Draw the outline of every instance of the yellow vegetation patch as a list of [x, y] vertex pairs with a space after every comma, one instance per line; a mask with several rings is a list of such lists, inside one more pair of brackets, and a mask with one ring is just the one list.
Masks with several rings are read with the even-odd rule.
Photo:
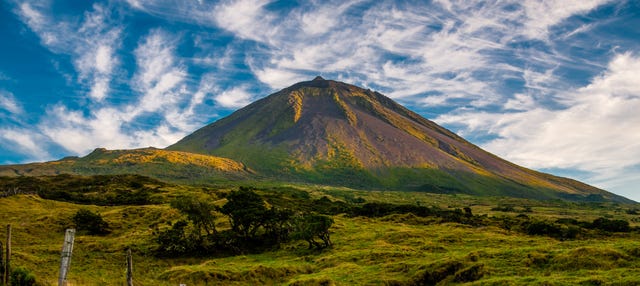
[[193, 165], [213, 168], [224, 171], [240, 171], [245, 169], [244, 165], [233, 160], [225, 158], [192, 153], [179, 151], [168, 151], [159, 149], [147, 148], [148, 149], [126, 150], [108, 150], [102, 151], [107, 155], [113, 155], [106, 158], [97, 160], [97, 164], [141, 164], [159, 162], [166, 162], [184, 165]]
[[288, 101], [289, 105], [293, 108], [294, 112], [294, 122], [296, 122], [300, 119], [302, 111], [303, 101], [303, 94], [297, 91], [294, 91], [290, 93]]
[[333, 92], [333, 98], [334, 100], [338, 105], [344, 113], [350, 125], [355, 126], [356, 126], [357, 122], [357, 118], [356, 116], [345, 103], [345, 102], [341, 100], [337, 92]]

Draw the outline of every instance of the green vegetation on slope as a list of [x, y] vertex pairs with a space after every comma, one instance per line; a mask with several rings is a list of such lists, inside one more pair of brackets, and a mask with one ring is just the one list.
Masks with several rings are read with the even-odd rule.
[[[97, 236], [81, 232], [77, 235], [69, 278], [76, 285], [112, 285], [124, 280], [125, 248], [132, 247], [134, 254], [134, 280], [137, 285], [175, 285], [182, 282], [191, 285], [221, 284], [230, 285], [262, 284], [275, 285], [421, 285], [427, 284], [512, 285], [640, 285], [640, 275], [635, 271], [640, 265], [640, 235], [637, 229], [640, 218], [637, 205], [624, 205], [608, 203], [579, 203], [408, 192], [364, 191], [325, 187], [275, 185], [259, 187], [256, 192], [265, 202], [265, 208], [288, 208], [294, 211], [328, 213], [335, 222], [330, 228], [332, 247], [322, 250], [308, 249], [308, 241], [293, 240], [282, 243], [279, 248], [269, 248], [246, 254], [208, 254], [175, 258], [157, 258], [156, 236], [189, 216], [168, 204], [178, 198], [191, 197], [211, 205], [206, 211], [213, 215], [213, 223], [217, 231], [231, 230], [234, 223], [217, 210], [226, 205], [236, 188], [158, 185], [157, 204], [96, 206], [44, 199], [34, 194], [8, 196], [0, 199], [0, 223], [13, 226], [13, 265], [29, 269], [41, 284], [55, 286], [64, 229], [74, 225], [73, 217], [83, 210], [99, 215], [109, 226], [111, 233]], [[42, 188], [57, 185], [56, 181], [48, 178], [38, 178]], [[147, 178], [137, 178], [143, 186], [150, 184]], [[87, 182], [87, 177], [77, 177], [78, 182]], [[66, 177], [68, 187], [75, 177]], [[133, 185], [128, 182], [122, 184], [122, 188]]]
[[102, 148], [98, 148], [83, 158], [71, 157], [57, 161], [19, 165], [0, 166], [0, 176], [40, 176], [47, 175], [52, 176], [60, 174], [87, 175], [103, 175], [136, 174], [147, 176], [163, 180], [182, 183], [205, 182], [209, 183], [226, 182], [245, 179], [253, 175], [253, 172], [241, 163], [226, 158], [176, 151], [170, 151], [153, 148], [147, 148], [128, 150], [109, 150]]

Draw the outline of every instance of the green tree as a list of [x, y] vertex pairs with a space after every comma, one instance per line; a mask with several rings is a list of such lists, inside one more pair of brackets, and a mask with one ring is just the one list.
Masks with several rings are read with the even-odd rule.
[[83, 230], [88, 231], [89, 234], [94, 235], [102, 235], [110, 233], [109, 225], [102, 217], [99, 213], [95, 213], [89, 210], [85, 209], [81, 209], [76, 212], [72, 218], [76, 228], [81, 231]]
[[176, 199], [171, 202], [171, 206], [187, 216], [187, 219], [191, 221], [199, 233], [197, 234], [201, 235], [203, 231], [208, 235], [217, 235], [217, 230], [215, 226], [215, 218], [214, 214], [215, 206], [212, 204], [194, 197], [188, 196], [184, 196]]
[[267, 212], [268, 211], [262, 198], [251, 189], [242, 187], [237, 191], [231, 192], [227, 197], [228, 202], [221, 208], [221, 212], [229, 217], [232, 229], [232, 230], [242, 238], [247, 239], [255, 236], [259, 228], [264, 225]]
[[[314, 247], [320, 249], [332, 246], [332, 243], [330, 237], [329, 229], [334, 222], [334, 220], [329, 216], [313, 214], [306, 214], [296, 218], [296, 230], [294, 234], [294, 238], [308, 241], [310, 249]], [[322, 243], [316, 241], [316, 238], [320, 239]]]
[[172, 228], [159, 233], [156, 239], [158, 246], [157, 250], [160, 255], [165, 256], [178, 256], [186, 254], [193, 251], [198, 243], [197, 239], [188, 239], [184, 229], [189, 225], [185, 220], [181, 220], [173, 224]]
[[271, 239], [274, 244], [277, 245], [288, 240], [289, 236], [292, 226], [292, 218], [294, 214], [293, 211], [286, 209], [280, 210], [282, 209], [272, 208], [265, 212], [264, 224], [264, 228], [268, 239]]

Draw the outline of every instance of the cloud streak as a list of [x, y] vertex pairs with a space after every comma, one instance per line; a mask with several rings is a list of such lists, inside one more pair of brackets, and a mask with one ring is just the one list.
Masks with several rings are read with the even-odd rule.
[[115, 52], [119, 46], [121, 28], [110, 21], [112, 16], [109, 9], [99, 4], [94, 4], [91, 11], [86, 12], [80, 24], [55, 19], [48, 11], [49, 7], [39, 2], [26, 1], [20, 4], [16, 13], [21, 17], [28, 27], [40, 37], [42, 44], [55, 53], [71, 54], [75, 59], [74, 65], [78, 73], [77, 80], [81, 83], [89, 86], [90, 91], [87, 95], [93, 100], [101, 101], [108, 95], [110, 82], [114, 69], [118, 64], [118, 59]]
[[[640, 157], [640, 113], [640, 83], [636, 80], [640, 75], [640, 57], [627, 53], [616, 55], [608, 65], [607, 70], [596, 77], [587, 85], [559, 95], [560, 103], [564, 106], [561, 110], [550, 109], [538, 104], [534, 106], [530, 100], [523, 99], [528, 108], [521, 108], [516, 112], [460, 112], [454, 115], [443, 115], [437, 118], [437, 122], [462, 126], [465, 133], [480, 132], [495, 134], [497, 138], [484, 143], [483, 147], [517, 163], [534, 168], [545, 169], [555, 168], [579, 170], [592, 174], [587, 179], [607, 186], [609, 180], [614, 180], [622, 174], [633, 176]], [[504, 108], [510, 109], [515, 103], [508, 101]]]
[[13, 94], [9, 92], [0, 90], [0, 110], [4, 110], [8, 112], [12, 115], [19, 115], [23, 113], [23, 109], [20, 103], [18, 102]]

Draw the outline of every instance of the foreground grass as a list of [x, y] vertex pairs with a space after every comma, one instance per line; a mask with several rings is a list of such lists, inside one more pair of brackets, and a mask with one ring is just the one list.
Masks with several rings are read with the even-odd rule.
[[[69, 225], [73, 214], [82, 207], [101, 213], [114, 231], [106, 236], [77, 235], [68, 279], [75, 285], [123, 285], [125, 280], [125, 249], [130, 246], [134, 252], [134, 280], [136, 285], [176, 285], [181, 282], [190, 285], [412, 285], [427, 273], [446, 269], [448, 265], [459, 265], [455, 272], [474, 273], [470, 279], [447, 272], [440, 284], [498, 285], [640, 285], [640, 233], [600, 235], [585, 239], [566, 241], [508, 231], [494, 226], [473, 227], [454, 223], [436, 223], [431, 219], [406, 214], [375, 218], [334, 216], [335, 223], [331, 230], [334, 247], [323, 251], [308, 250], [304, 242], [287, 243], [281, 249], [258, 254], [223, 257], [209, 257], [174, 259], [161, 259], [154, 256], [152, 237], [156, 229], [178, 219], [180, 215], [166, 204], [138, 206], [91, 206], [46, 200], [29, 194], [0, 199], [0, 233], [4, 238], [4, 225], [11, 224], [13, 229], [13, 265], [29, 268], [43, 285], [56, 285], [64, 228]], [[627, 206], [554, 203], [520, 200], [389, 192], [362, 192], [334, 189], [309, 188], [310, 197], [328, 196], [333, 199], [347, 200], [352, 196], [359, 196], [366, 200], [457, 207], [470, 206], [475, 213], [496, 216], [518, 214], [492, 211], [492, 206], [508, 204], [530, 206], [533, 212], [527, 214], [534, 217], [551, 218], [566, 217], [587, 220], [601, 216], [631, 220], [638, 216], [625, 213]], [[167, 197], [180, 193], [196, 193], [204, 199], [219, 200], [215, 193], [207, 193], [198, 188], [176, 187], [166, 192]], [[221, 228], [229, 225], [222, 218], [218, 223]]]

